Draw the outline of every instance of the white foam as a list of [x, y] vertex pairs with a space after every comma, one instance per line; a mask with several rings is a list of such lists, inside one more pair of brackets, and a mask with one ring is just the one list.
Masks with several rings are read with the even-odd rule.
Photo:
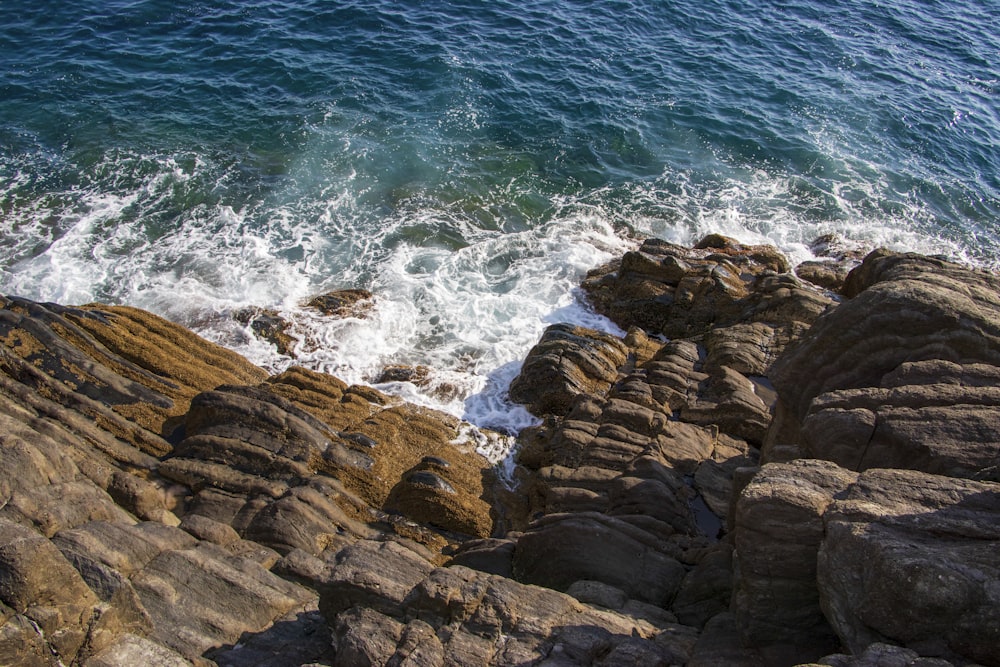
[[[371, 383], [389, 365], [429, 366], [427, 383], [394, 382], [378, 386], [413, 402], [447, 411], [479, 427], [509, 434], [537, 421], [522, 407], [511, 404], [506, 393], [526, 354], [550, 323], [568, 322], [622, 334], [613, 323], [587, 309], [577, 287], [585, 272], [633, 248], [630, 231], [688, 245], [707, 233], [723, 233], [749, 243], [774, 243], [795, 262], [810, 258], [809, 241], [831, 232], [861, 244], [968, 257], [967, 248], [933, 235], [934, 219], [921, 205], [902, 197], [880, 210], [880, 186], [867, 173], [824, 186], [762, 171], [698, 183], [682, 172], [667, 172], [660, 178], [551, 199], [545, 222], [515, 233], [483, 226], [459, 203], [400, 201], [393, 210], [373, 209], [359, 199], [367, 192], [352, 169], [325, 181], [305, 159], [299, 176], [294, 168], [290, 188], [244, 209], [206, 201], [185, 211], [161, 230], [150, 228], [176, 188], [196, 187], [196, 181], [228, 178], [226, 171], [199, 157], [180, 166], [172, 157], [109, 157], [108, 172], [140, 161], [147, 174], [131, 191], [104, 192], [99, 184], [70, 190], [13, 212], [3, 253], [2, 291], [71, 304], [101, 300], [143, 307], [181, 323], [275, 372], [295, 362], [353, 383]], [[290, 323], [298, 358], [283, 356], [230, 315], [246, 305], [273, 308]], [[342, 287], [367, 287], [375, 294], [375, 308], [365, 319], [326, 317], [301, 305], [311, 295]], [[470, 430], [465, 437], [493, 460], [502, 460], [511, 439]], [[6, 188], [24, 187], [23, 175]]]

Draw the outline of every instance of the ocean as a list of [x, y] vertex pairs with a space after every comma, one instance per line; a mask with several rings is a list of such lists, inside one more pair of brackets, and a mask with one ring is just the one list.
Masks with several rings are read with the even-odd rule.
[[[630, 249], [645, 235], [685, 244], [716, 231], [746, 242], [775, 244], [796, 262], [810, 258], [809, 241], [830, 232], [861, 246], [920, 251], [988, 268], [1000, 268], [1000, 7], [996, 0], [862, 2], [726, 0], [541, 1], [83, 0], [71, 3], [0, 1], [0, 292], [67, 304], [102, 302], [138, 306], [170, 318], [276, 372], [293, 363], [370, 384], [387, 365], [423, 365], [432, 369], [428, 386], [387, 382], [382, 389], [488, 427], [513, 432], [533, 419], [506, 399], [506, 387], [546, 325], [563, 320], [614, 331], [614, 325], [588, 310], [576, 287], [586, 271]], [[282, 355], [232, 315], [248, 305], [274, 309], [292, 324], [297, 358]], [[368, 318], [332, 319], [302, 307], [310, 296], [340, 288], [365, 288], [376, 296]]]

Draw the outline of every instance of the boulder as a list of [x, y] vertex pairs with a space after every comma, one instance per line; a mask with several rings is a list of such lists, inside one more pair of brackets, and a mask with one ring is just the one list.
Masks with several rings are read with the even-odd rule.
[[913, 649], [921, 656], [1000, 666], [1000, 484], [976, 482], [903, 470], [868, 470], [824, 513], [825, 536], [818, 554], [818, 582], [823, 609], [846, 647], [854, 654], [862, 653], [871, 643], [888, 642]]
[[306, 307], [315, 309], [327, 316], [342, 318], [352, 317], [361, 318], [365, 317], [374, 306], [374, 297], [370, 291], [363, 289], [339, 289], [315, 296], [306, 303]]
[[812, 330], [775, 364], [771, 376], [792, 433], [800, 433], [803, 455], [829, 459], [856, 471], [876, 467], [910, 467], [933, 473], [975, 478], [989, 474], [1000, 455], [1000, 422], [997, 418], [1000, 395], [994, 390], [1000, 363], [1000, 326], [993, 315], [1000, 304], [1000, 280], [989, 274], [928, 257], [875, 251], [850, 274], [844, 291], [851, 298], [818, 320]]
[[278, 353], [286, 356], [295, 357], [294, 348], [297, 341], [289, 332], [291, 324], [276, 311], [257, 307], [251, 306], [237, 310], [232, 313], [233, 319], [250, 328], [255, 336], [273, 345]]
[[513, 401], [526, 404], [532, 412], [538, 415], [550, 414], [565, 415], [570, 409], [575, 399], [581, 395], [603, 395], [617, 378], [617, 369], [627, 360], [627, 348], [623, 342], [612, 335], [581, 327], [562, 324], [548, 326], [539, 342], [530, 350], [519, 374], [510, 385], [510, 396]]

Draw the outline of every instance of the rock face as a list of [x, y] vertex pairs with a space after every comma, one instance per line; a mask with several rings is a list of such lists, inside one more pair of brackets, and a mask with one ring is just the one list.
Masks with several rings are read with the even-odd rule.
[[775, 358], [833, 302], [820, 289], [807, 286], [785, 272], [789, 267], [772, 249], [742, 246], [724, 237], [710, 237], [693, 250], [651, 240], [619, 261], [592, 273], [585, 284], [597, 308], [631, 331], [623, 340], [562, 325], [551, 326], [527, 357], [521, 375], [511, 386], [511, 397], [524, 402], [546, 422], [522, 436], [518, 473], [526, 498], [519, 511], [506, 517], [515, 534], [510, 569], [516, 580], [569, 592], [585, 600], [615, 600], [616, 607], [683, 621], [696, 630], [729, 608], [733, 580], [731, 543], [718, 538], [727, 532], [731, 491], [738, 469], [757, 464], [757, 450], [769, 427], [774, 394], [766, 377]]
[[[691, 250], [652, 239], [584, 281], [596, 309], [614, 318], [625, 337], [562, 324], [550, 327], [526, 359], [510, 393], [542, 419], [520, 436], [512, 489], [502, 486], [456, 419], [299, 367], [274, 376], [158, 317], [134, 309], [96, 305], [74, 308], [10, 298], [0, 300], [0, 664], [37, 665], [693, 665], [785, 666], [816, 661], [829, 665], [1000, 665], [1000, 551], [998, 278], [931, 258], [876, 251], [846, 275], [859, 258], [830, 238], [815, 247], [824, 265], [798, 267], [798, 279], [777, 251], [711, 235]], [[331, 312], [354, 317], [370, 294], [327, 294]], [[418, 382], [429, 368], [384, 376], [384, 382]]]
[[780, 663], [808, 657], [801, 648], [825, 637], [827, 650], [840, 646], [859, 656], [869, 653], [868, 646], [895, 644], [926, 658], [995, 665], [1000, 651], [993, 591], [1000, 577], [995, 551], [1000, 485], [996, 485], [999, 436], [996, 399], [1000, 284], [995, 277], [932, 258], [879, 251], [871, 254], [847, 278], [843, 292], [851, 298], [826, 314], [774, 364], [771, 375], [778, 395], [776, 414], [763, 448], [763, 461], [792, 461], [766, 464], [746, 488], [736, 504], [735, 546], [740, 571], [733, 600], [743, 637]]
[[[323, 562], [349, 543], [375, 536], [409, 542], [430, 562], [445, 560], [440, 551], [471, 536], [487, 537], [491, 531], [490, 504], [483, 498], [485, 461], [459, 442], [455, 419], [394, 401], [371, 389], [348, 386], [333, 378], [296, 368], [273, 378], [243, 359], [154, 316], [133, 309], [98, 306], [71, 308], [4, 298], [0, 312], [0, 497], [0, 664], [257, 664], [262, 648], [242, 655], [226, 648], [255, 635], [307, 648], [290, 653], [272, 646], [272, 655], [298, 655], [303, 663], [334, 656], [328, 642], [311, 643], [319, 599], [315, 588]], [[433, 459], [439, 485], [427, 488], [421, 467]]]
[[[1000, 453], [1000, 353], [1000, 279], [923, 256], [873, 253], [850, 275], [845, 290], [853, 297], [818, 322], [807, 338], [776, 365], [771, 377], [782, 399], [779, 408], [805, 456], [827, 459], [857, 471], [877, 467], [910, 468], [932, 473], [973, 478], [997, 478], [995, 469]], [[775, 434], [773, 445], [786, 444]]]

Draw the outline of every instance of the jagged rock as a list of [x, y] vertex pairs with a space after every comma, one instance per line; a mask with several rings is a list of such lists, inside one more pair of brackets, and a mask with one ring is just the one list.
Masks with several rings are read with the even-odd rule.
[[364, 289], [343, 289], [329, 292], [314, 297], [307, 302], [306, 306], [317, 310], [326, 315], [343, 318], [350, 317], [364, 318], [374, 306], [373, 294], [369, 291]]
[[[669, 623], [657, 624], [616, 612], [584, 605], [569, 596], [550, 590], [516, 583], [510, 579], [461, 567], [431, 568], [400, 546], [360, 544], [342, 551], [330, 573], [330, 584], [322, 590], [321, 605], [337, 615], [331, 619], [338, 647], [337, 664], [387, 663], [445, 665], [492, 664], [529, 664], [547, 659], [573, 664], [615, 664], [629, 656], [643, 660], [642, 664], [684, 664], [694, 643], [693, 629]], [[390, 581], [373, 579], [372, 570], [390, 576], [396, 566], [403, 575]]]
[[995, 386], [1000, 373], [1000, 330], [995, 314], [1000, 306], [1000, 280], [991, 275], [932, 258], [877, 250], [850, 274], [844, 293], [853, 297], [817, 321], [812, 330], [775, 365], [771, 377], [781, 399], [778, 408], [785, 432], [769, 434], [767, 451], [789, 445], [798, 446], [801, 455], [830, 459], [855, 471], [876, 467], [904, 467], [963, 477], [987, 476], [1000, 456], [1000, 395]]
[[[789, 325], [792, 313], [806, 314], [806, 318], [813, 318], [831, 301], [816, 290], [807, 289], [793, 279], [781, 279], [774, 275], [789, 272], [788, 262], [771, 246], [744, 246], [724, 237], [713, 235], [705, 239], [691, 250], [656, 239], [647, 239], [638, 250], [627, 253], [621, 260], [591, 272], [583, 283], [596, 309], [625, 328], [637, 326], [649, 332], [675, 338], [698, 336], [714, 328], [755, 321]], [[812, 320], [800, 320], [807, 324]]]
[[936, 476], [905, 470], [869, 470], [824, 513], [825, 536], [818, 554], [818, 581], [824, 612], [850, 652], [859, 654], [870, 644], [887, 640], [918, 651], [920, 655], [1000, 666], [1000, 485]]
[[257, 307], [246, 307], [231, 313], [234, 319], [244, 325], [249, 327], [257, 337], [274, 345], [278, 353], [291, 357], [295, 356], [294, 347], [297, 341], [288, 332], [292, 325], [276, 311]]
[[627, 360], [627, 348], [623, 342], [612, 335], [581, 327], [562, 324], [548, 326], [540, 340], [529, 353], [519, 374], [510, 385], [510, 396], [513, 401], [526, 404], [532, 412], [538, 415], [551, 414], [563, 415], [568, 412], [576, 398], [581, 395], [600, 395], [606, 392], [617, 377], [617, 369]]

